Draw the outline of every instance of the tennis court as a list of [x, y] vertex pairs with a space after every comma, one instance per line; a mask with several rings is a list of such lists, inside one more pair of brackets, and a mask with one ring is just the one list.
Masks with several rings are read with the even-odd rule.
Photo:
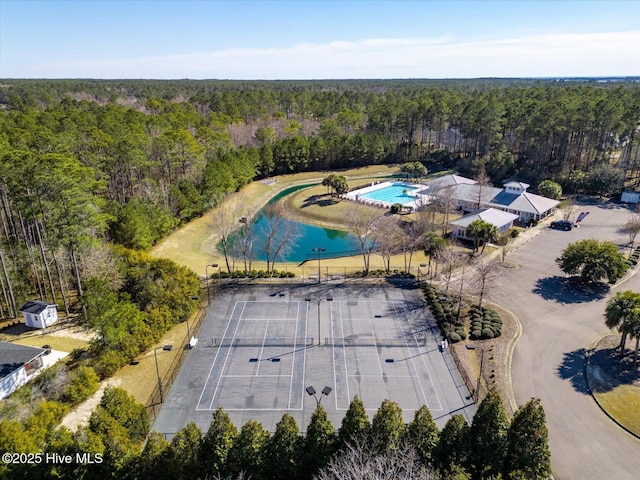
[[[415, 409], [427, 405], [438, 424], [443, 425], [453, 413], [462, 413], [471, 419], [475, 408], [448, 352], [440, 352], [440, 335], [426, 312], [418, 289], [394, 286], [383, 283], [365, 286], [340, 283], [333, 285], [295, 286], [245, 286], [224, 291], [212, 303], [199, 333], [198, 347], [190, 352], [154, 425], [155, 430], [170, 435], [181, 429], [189, 421], [195, 421], [203, 430], [207, 429], [214, 409], [222, 406], [238, 427], [250, 419], [258, 420], [271, 431], [286, 411], [293, 415], [304, 431], [316, 406], [316, 398], [307, 394], [306, 388], [312, 385], [337, 428], [354, 396], [360, 396], [371, 416], [385, 399], [393, 400], [401, 406], [406, 421], [411, 421]], [[332, 389], [328, 395], [320, 394], [324, 387]]]

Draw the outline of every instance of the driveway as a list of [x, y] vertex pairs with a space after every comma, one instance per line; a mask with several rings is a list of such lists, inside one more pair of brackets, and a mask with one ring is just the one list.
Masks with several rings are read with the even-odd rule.
[[576, 292], [568, 285], [565, 276], [555, 264], [555, 260], [569, 243], [588, 238], [613, 241], [618, 244], [626, 243], [625, 235], [618, 231], [630, 214], [625, 206], [604, 204], [579, 205], [579, 210], [590, 212], [579, 228], [569, 232], [552, 230], [545, 225], [539, 227], [539, 232], [507, 257], [508, 261], [518, 264], [519, 268], [504, 269], [505, 277], [501, 286], [490, 295], [491, 300], [513, 311], [520, 319], [523, 329], [522, 336], [515, 348], [512, 367], [513, 386], [517, 403], [521, 405], [533, 397], [540, 398], [545, 409], [549, 431], [553, 470], [557, 479], [638, 479], [639, 469], [640, 441], [625, 432], [604, 415], [587, 392], [583, 375], [584, 353], [600, 335], [608, 333], [603, 317], [606, 302], [616, 291], [629, 289], [640, 292], [640, 275], [635, 275], [612, 289], [584, 293]]

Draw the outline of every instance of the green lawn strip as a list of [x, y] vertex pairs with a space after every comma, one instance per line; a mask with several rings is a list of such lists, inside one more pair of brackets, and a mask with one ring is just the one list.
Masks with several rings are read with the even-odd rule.
[[632, 385], [620, 385], [609, 391], [605, 392], [594, 392], [594, 395], [600, 404], [606, 411], [611, 416], [628, 429], [638, 435], [640, 435], [640, 387]]
[[40, 347], [44, 345], [50, 345], [52, 349], [66, 352], [70, 352], [76, 349], [82, 349], [88, 347], [89, 342], [85, 340], [75, 338], [49, 335], [37, 335], [18, 339], [13, 343], [27, 346]]

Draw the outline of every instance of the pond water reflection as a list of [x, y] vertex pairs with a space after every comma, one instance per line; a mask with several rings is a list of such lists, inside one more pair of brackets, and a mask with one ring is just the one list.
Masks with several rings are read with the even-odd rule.
[[[300, 263], [306, 260], [318, 259], [318, 254], [313, 252], [312, 248], [319, 248], [324, 249], [321, 254], [321, 258], [334, 258], [359, 254], [356, 237], [349, 232], [321, 227], [287, 219], [287, 230], [290, 226], [295, 230], [297, 239], [293, 245], [279, 256], [276, 261], [281, 262], [293, 262]], [[266, 246], [268, 238], [267, 232], [270, 230], [267, 217], [262, 209], [258, 214], [252, 226], [254, 237], [252, 251], [254, 260], [266, 261]], [[271, 204], [294, 192], [317, 184], [309, 184], [288, 188], [274, 197], [268, 202]], [[238, 241], [238, 237], [231, 239], [230, 244], [235, 245]]]

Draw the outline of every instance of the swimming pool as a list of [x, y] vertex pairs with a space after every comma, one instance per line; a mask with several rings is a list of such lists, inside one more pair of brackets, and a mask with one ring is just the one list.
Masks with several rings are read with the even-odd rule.
[[358, 197], [392, 204], [399, 203], [403, 205], [414, 202], [417, 199], [409, 193], [416, 190], [419, 188], [399, 181], [389, 185], [383, 186], [380, 188], [359, 194]]

